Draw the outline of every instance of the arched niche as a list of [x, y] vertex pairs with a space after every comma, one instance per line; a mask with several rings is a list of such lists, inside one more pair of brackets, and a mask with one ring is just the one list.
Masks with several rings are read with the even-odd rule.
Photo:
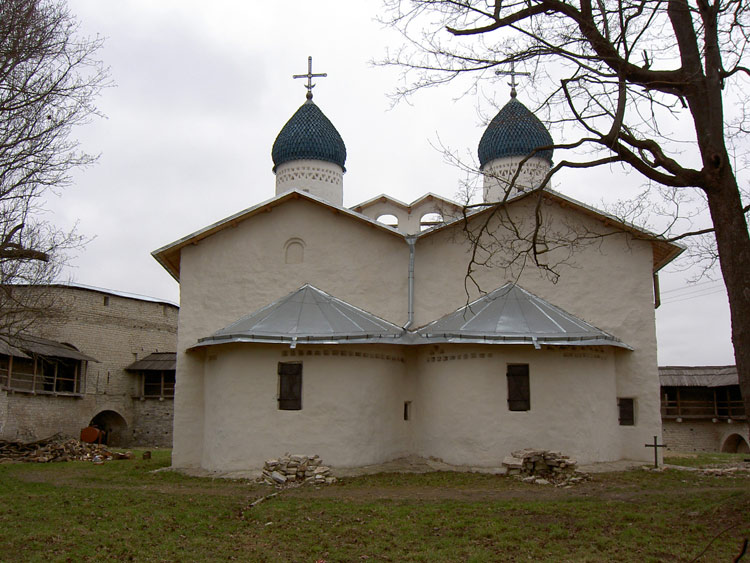
[[284, 244], [284, 259], [286, 264], [301, 264], [304, 260], [304, 254], [305, 244], [303, 240], [299, 238], [291, 238]]

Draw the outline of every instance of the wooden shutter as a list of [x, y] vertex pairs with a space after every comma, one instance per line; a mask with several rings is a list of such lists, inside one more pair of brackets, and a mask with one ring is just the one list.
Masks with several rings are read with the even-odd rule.
[[630, 398], [618, 398], [619, 420], [619, 424], [621, 425], [634, 426], [634, 399]]
[[302, 363], [281, 362], [278, 364], [279, 386], [278, 408], [281, 410], [301, 410]]
[[508, 398], [508, 408], [512, 411], [526, 411], [530, 410], [529, 366], [525, 364], [521, 365], [508, 365], [507, 370]]

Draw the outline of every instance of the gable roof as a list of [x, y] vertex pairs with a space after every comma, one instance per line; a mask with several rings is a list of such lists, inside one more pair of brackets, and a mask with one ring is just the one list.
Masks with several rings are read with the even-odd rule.
[[447, 207], [457, 211], [463, 208], [461, 205], [454, 201], [436, 194], [429, 192], [419, 198], [408, 204], [386, 194], [381, 194], [351, 207], [350, 209], [360, 213], [366, 209], [380, 203], [387, 203], [411, 213], [412, 210], [422, 205], [428, 201], [432, 201], [441, 206]]
[[659, 368], [660, 385], [665, 386], [688, 387], [720, 387], [740, 384], [736, 366], [664, 366]]
[[501, 287], [465, 306], [419, 329], [417, 333], [430, 342], [526, 344], [532, 344], [538, 348], [541, 344], [562, 345], [607, 345], [632, 349], [617, 338], [570, 314], [525, 290], [514, 283], [508, 283]]
[[[653, 272], [658, 271], [684, 252], [686, 246], [668, 241], [661, 236], [626, 222], [614, 216], [590, 206], [563, 194], [548, 188], [519, 194], [507, 200], [506, 205], [510, 205], [531, 196], [541, 194], [541, 197], [559, 204], [563, 208], [571, 208], [601, 222], [606, 226], [628, 232], [638, 239], [650, 242], [653, 250]], [[460, 217], [429, 229], [417, 234], [417, 238], [420, 239], [460, 223], [464, 218]], [[468, 220], [491, 211], [495, 206], [489, 205], [481, 208], [467, 215]]]
[[297, 290], [205, 338], [201, 338], [193, 348], [212, 345], [239, 342], [288, 343], [293, 347], [298, 343], [315, 343], [319, 344], [392, 342], [401, 337], [404, 332], [402, 328], [328, 294], [308, 283]]
[[[405, 240], [407, 236], [395, 228], [379, 222], [356, 211], [364, 206], [376, 203], [381, 197], [409, 208], [420, 203], [424, 198], [433, 197], [448, 204], [457, 205], [449, 200], [433, 194], [427, 194], [409, 206], [387, 196], [379, 196], [351, 209], [335, 205], [312, 194], [295, 189], [277, 196], [230, 216], [152, 252], [152, 256], [179, 282], [181, 252], [182, 248], [193, 244], [260, 214], [270, 212], [273, 208], [294, 200], [303, 199], [328, 209], [332, 212], [364, 223]], [[666, 241], [663, 237], [634, 226], [558, 192], [547, 189], [542, 191], [542, 196], [556, 202], [562, 206], [571, 208], [597, 219], [607, 226], [629, 232], [637, 238], [651, 242], [653, 251], [653, 271], [656, 272], [670, 262], [685, 250], [684, 246]], [[446, 218], [446, 222], [416, 234], [417, 240], [461, 223], [463, 217], [452, 219]], [[492, 210], [492, 206], [480, 209], [469, 215], [469, 219]], [[507, 201], [510, 204], [529, 196], [527, 192]]]
[[181, 249], [189, 245], [196, 244], [200, 241], [226, 229], [237, 225], [260, 214], [270, 212], [276, 207], [293, 200], [303, 199], [328, 209], [332, 212], [362, 222], [389, 234], [403, 238], [403, 234], [394, 228], [343, 207], [338, 206], [309, 193], [294, 189], [232, 215], [152, 252], [152, 256], [179, 282]]

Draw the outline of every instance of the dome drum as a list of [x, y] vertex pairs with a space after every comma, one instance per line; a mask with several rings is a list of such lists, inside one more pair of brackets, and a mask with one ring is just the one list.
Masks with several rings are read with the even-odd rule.
[[343, 205], [343, 170], [339, 165], [325, 161], [309, 159], [299, 159], [276, 165], [276, 196], [295, 189], [308, 192], [329, 202], [339, 206]]
[[483, 180], [483, 202], [494, 202], [503, 201], [508, 193], [508, 198], [520, 192], [530, 191], [539, 187], [550, 169], [549, 161], [536, 157], [531, 157], [523, 163], [520, 173], [516, 176], [516, 171], [526, 157], [517, 156], [495, 159], [482, 168]]

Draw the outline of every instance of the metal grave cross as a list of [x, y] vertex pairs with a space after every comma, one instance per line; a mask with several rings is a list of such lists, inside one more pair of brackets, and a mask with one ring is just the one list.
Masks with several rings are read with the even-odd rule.
[[516, 80], [516, 76], [531, 76], [530, 72], [525, 72], [515, 71], [515, 61], [511, 61], [511, 70], [509, 71], [496, 70], [495, 73], [497, 75], [509, 75], [512, 81], [507, 84], [511, 87], [511, 97], [514, 98], [517, 96], [516, 88], [517, 84]]
[[307, 83], [305, 86], [308, 91], [305, 97], [309, 100], [313, 98], [312, 89], [316, 86], [312, 82], [312, 77], [327, 77], [327, 73], [312, 74], [312, 58], [310, 55], [308, 58], [308, 70], [307, 74], [293, 75], [293, 79], [302, 78], [307, 78]]
[[658, 440], [657, 436], [653, 436], [653, 444], [645, 444], [645, 447], [649, 447], [654, 448], [654, 468], [658, 468], [658, 448], [663, 448], [668, 446], [665, 444], [658, 444]]

